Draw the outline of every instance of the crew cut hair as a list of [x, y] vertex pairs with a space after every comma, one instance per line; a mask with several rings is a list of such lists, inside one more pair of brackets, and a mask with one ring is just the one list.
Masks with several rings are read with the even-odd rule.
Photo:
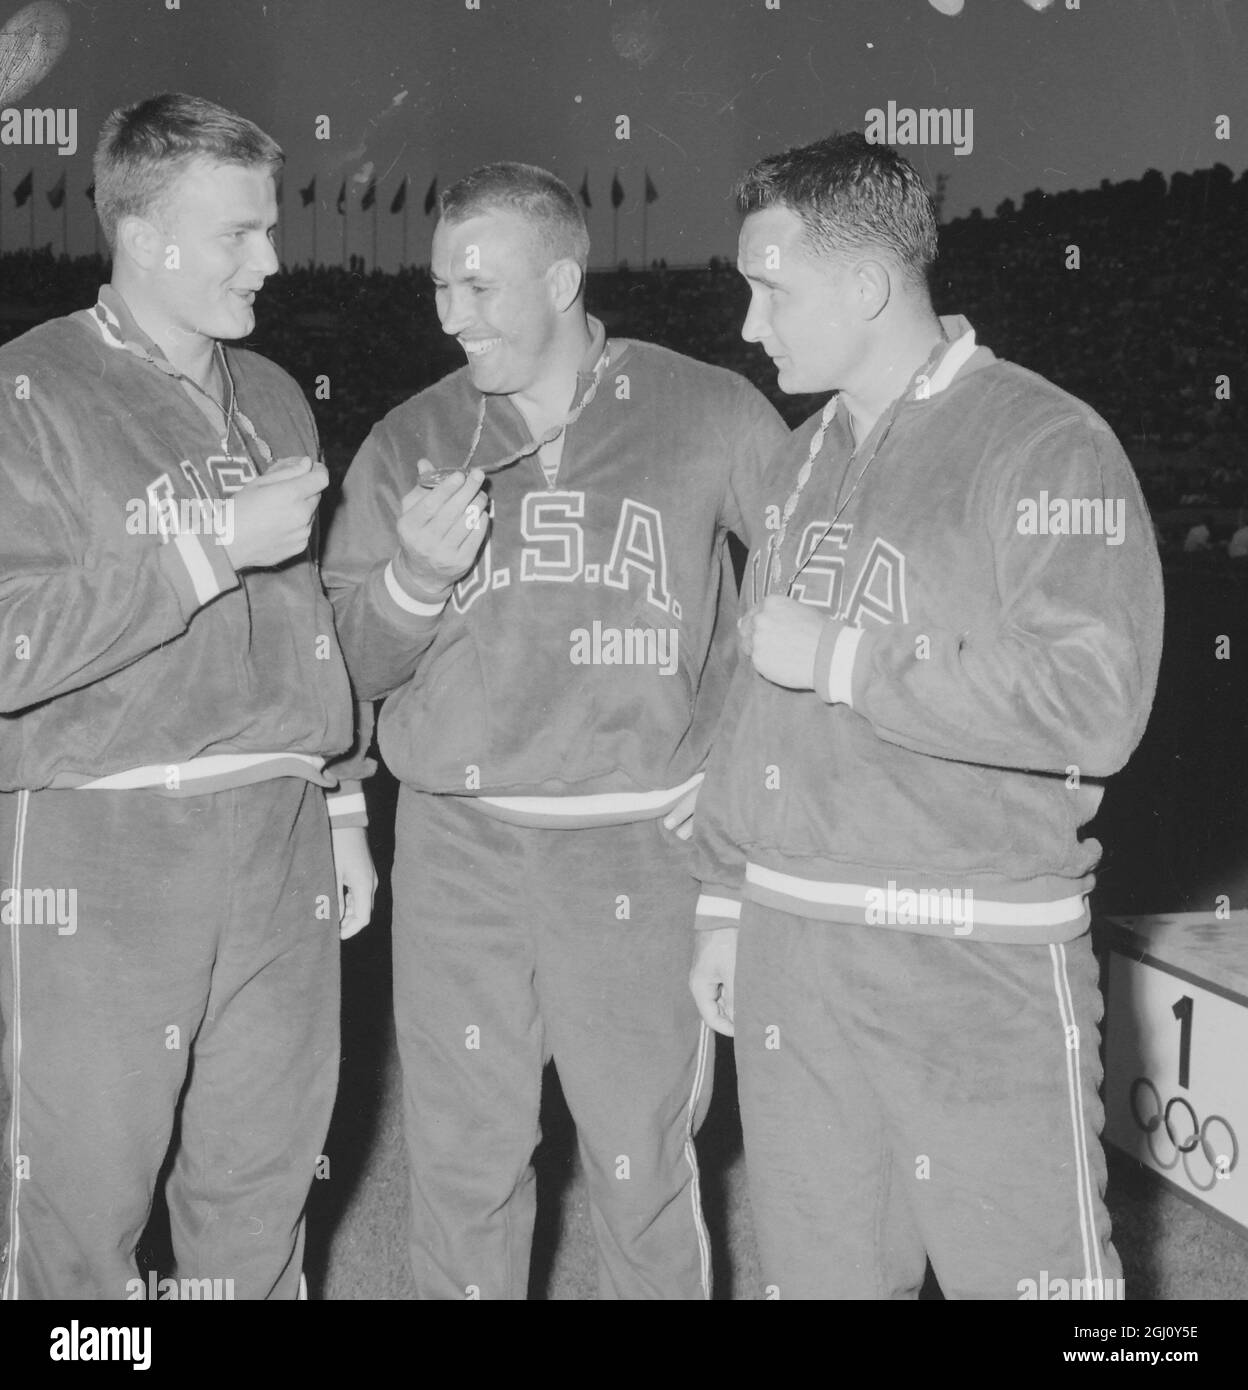
[[883, 250], [915, 285], [925, 287], [937, 252], [937, 220], [931, 198], [913, 165], [889, 146], [869, 142], [861, 132], [840, 133], [760, 160], [741, 177], [733, 191], [742, 216], [773, 206], [786, 207], [802, 221], [806, 245], [816, 255], [839, 261]]
[[476, 168], [439, 195], [439, 215], [453, 224], [493, 210], [507, 210], [522, 216], [532, 227], [536, 245], [549, 264], [560, 259], [573, 259], [584, 272], [588, 264], [589, 238], [583, 213], [568, 187], [552, 173], [537, 166], [514, 162], [496, 162]]
[[285, 159], [281, 147], [250, 120], [204, 98], [178, 93], [162, 93], [113, 112], [105, 119], [93, 160], [96, 211], [107, 243], [115, 249], [118, 220], [127, 215], [158, 217], [166, 208], [177, 180], [199, 159], [216, 165], [265, 166], [276, 177]]

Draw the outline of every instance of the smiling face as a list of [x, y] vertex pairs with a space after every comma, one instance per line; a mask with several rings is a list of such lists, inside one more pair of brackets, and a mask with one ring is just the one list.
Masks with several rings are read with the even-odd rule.
[[534, 393], [559, 366], [558, 339], [560, 317], [550, 267], [543, 265], [532, 227], [523, 217], [507, 208], [491, 209], [457, 222], [439, 221], [433, 237], [431, 267], [437, 311], [444, 331], [457, 338], [464, 349], [472, 382], [479, 391], [492, 394]]
[[168, 246], [177, 246], [177, 267], [170, 267], [167, 249], [153, 265], [145, 296], [148, 310], [159, 314], [165, 334], [152, 334], [180, 340], [237, 339], [249, 335], [255, 327], [254, 298], [268, 276], [279, 268], [272, 241], [278, 215], [274, 179], [267, 166], [220, 165], [199, 159], [179, 177], [166, 204], [152, 218]]
[[752, 297], [741, 335], [749, 342], [759, 342], [778, 367], [777, 383], [788, 395], [852, 388], [866, 356], [867, 345], [854, 291], [852, 269], [814, 255], [803, 239], [804, 224], [791, 209], [776, 204], [747, 215], [739, 236], [738, 269], [750, 285]]

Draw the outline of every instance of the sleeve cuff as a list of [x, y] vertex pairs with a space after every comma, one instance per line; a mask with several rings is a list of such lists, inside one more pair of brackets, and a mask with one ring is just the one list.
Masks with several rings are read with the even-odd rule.
[[366, 827], [368, 823], [367, 809], [361, 782], [343, 781], [336, 792], [327, 793], [326, 802], [332, 829]]
[[844, 704], [853, 709], [852, 695], [854, 667], [857, 651], [865, 633], [863, 628], [847, 626], [835, 621], [829, 620], [820, 639], [815, 658], [814, 687], [821, 699], [830, 704]]
[[447, 598], [434, 602], [415, 598], [402, 586], [395, 572], [394, 562], [392, 561], [385, 566], [384, 581], [386, 591], [395, 605], [405, 613], [423, 617], [434, 617], [440, 615], [446, 605]]
[[224, 546], [216, 543], [205, 545], [201, 536], [193, 533], [173, 534], [160, 549], [159, 563], [177, 591], [182, 610], [188, 617], [227, 590], [237, 587], [240, 582]]
[[699, 896], [695, 911], [695, 930], [706, 931], [739, 926], [742, 905], [738, 894], [731, 889], [708, 886]]

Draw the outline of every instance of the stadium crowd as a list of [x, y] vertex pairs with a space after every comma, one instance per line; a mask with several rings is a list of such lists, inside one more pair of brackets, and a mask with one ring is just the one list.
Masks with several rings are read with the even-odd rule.
[[[1093, 405], [1117, 432], [1135, 463], [1167, 554], [1224, 553], [1248, 506], [1248, 417], [1243, 404], [1245, 362], [1248, 358], [1248, 280], [1242, 269], [1242, 233], [1248, 208], [1248, 176], [1219, 165], [1168, 179], [1153, 169], [1139, 179], [1051, 195], [1035, 191], [985, 217], [978, 211], [943, 225], [934, 288], [938, 311], [964, 313], [995, 352], [1031, 368]], [[393, 406], [460, 364], [462, 354], [439, 329], [425, 266], [378, 273], [353, 257], [350, 266], [290, 266], [268, 281], [252, 346], [287, 367], [311, 398], [331, 470], [340, 473], [372, 425]], [[588, 304], [613, 333], [655, 341], [746, 374], [771, 398], [791, 425], [808, 416], [818, 400], [781, 394], [765, 354], [739, 337], [748, 293], [730, 258], [713, 257], [705, 268], [590, 271]], [[35, 323], [89, 303], [106, 270], [98, 257], [66, 259], [46, 248], [0, 255], [0, 341], [7, 341]], [[1209, 546], [1184, 549], [1192, 528], [1209, 525]]]

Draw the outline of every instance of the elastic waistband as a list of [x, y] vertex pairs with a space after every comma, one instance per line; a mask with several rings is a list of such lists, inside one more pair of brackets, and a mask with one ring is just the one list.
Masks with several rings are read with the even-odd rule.
[[476, 796], [473, 803], [494, 818], [514, 824], [552, 828], [574, 828], [629, 823], [664, 816], [686, 795], [700, 785], [705, 775], [701, 771], [676, 788], [639, 793], [627, 792], [541, 797], [510, 797]]
[[[1074, 939], [1087, 931], [1090, 921], [1085, 893], [1049, 898], [1025, 897], [1026, 885], [1018, 885], [1018, 900], [991, 898], [978, 892], [973, 882], [921, 885], [909, 876], [872, 883], [808, 879], [750, 862], [746, 866], [744, 896], [759, 904], [802, 916], [853, 925], [866, 925], [989, 942], [1042, 945]], [[1010, 885], [994, 882], [993, 891], [1009, 891]]]
[[51, 784], [53, 789], [104, 790], [152, 790], [171, 796], [197, 795], [239, 787], [287, 776], [299, 777], [320, 786], [332, 787], [336, 782], [324, 773], [325, 757], [288, 752], [208, 755], [176, 763], [145, 765], [91, 780], [67, 773], [58, 774]]

